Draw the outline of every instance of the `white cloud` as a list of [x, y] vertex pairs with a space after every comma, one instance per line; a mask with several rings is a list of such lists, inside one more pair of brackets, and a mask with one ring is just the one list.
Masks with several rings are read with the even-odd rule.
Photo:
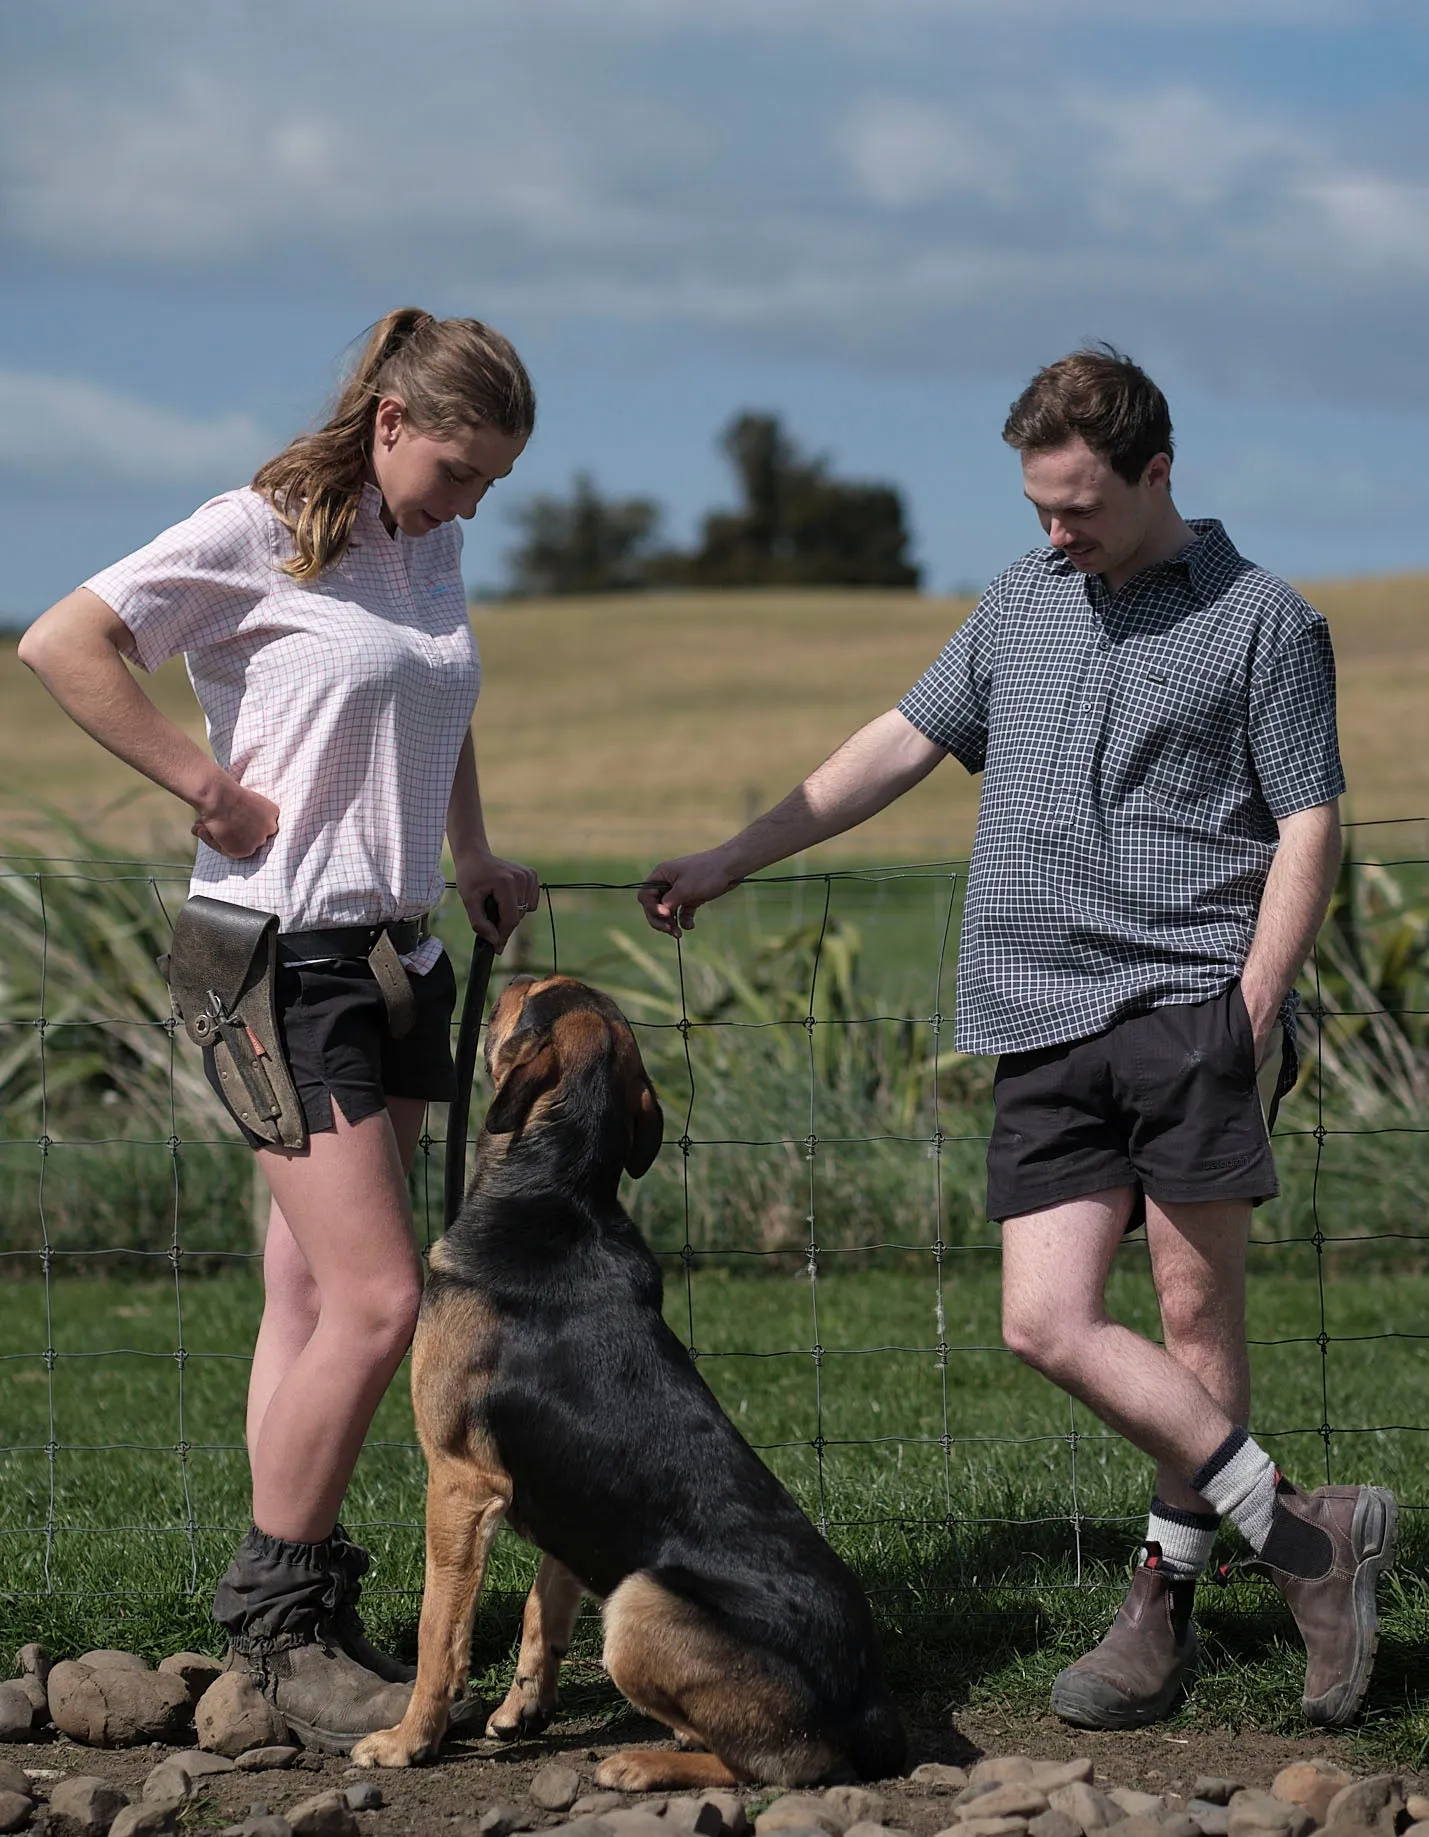
[[1009, 201], [1017, 192], [1017, 149], [1005, 137], [1000, 144], [976, 126], [915, 100], [881, 96], [868, 98], [857, 105], [838, 136], [858, 193], [875, 204], [895, 209], [923, 205], [950, 194], [965, 193], [996, 201]]
[[249, 475], [275, 445], [248, 416], [234, 413], [206, 419], [185, 415], [126, 396], [74, 377], [0, 370], [0, 471], [26, 480], [109, 481], [130, 485], [232, 483]]

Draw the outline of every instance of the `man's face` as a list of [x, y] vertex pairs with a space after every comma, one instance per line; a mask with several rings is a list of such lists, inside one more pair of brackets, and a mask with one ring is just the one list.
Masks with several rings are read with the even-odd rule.
[[1021, 455], [1025, 497], [1032, 503], [1051, 545], [1065, 553], [1075, 567], [1084, 573], [1116, 574], [1133, 561], [1146, 542], [1163, 501], [1171, 464], [1165, 454], [1152, 458], [1138, 483], [1128, 484], [1105, 459], [1095, 454], [1079, 436], [1062, 446]]

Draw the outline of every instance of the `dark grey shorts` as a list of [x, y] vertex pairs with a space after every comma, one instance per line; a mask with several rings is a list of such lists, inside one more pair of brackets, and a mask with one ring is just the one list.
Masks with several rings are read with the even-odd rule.
[[[334, 1102], [350, 1124], [381, 1112], [389, 1096], [449, 1102], [456, 1092], [450, 1033], [456, 994], [455, 972], [446, 952], [426, 975], [410, 975], [417, 1015], [412, 1030], [398, 1041], [392, 1038], [385, 1001], [370, 968], [362, 959], [279, 965], [276, 991], [280, 1028], [292, 1074], [310, 1134], [334, 1129]], [[208, 1082], [218, 1090], [211, 1049], [203, 1052]], [[268, 1145], [243, 1128], [251, 1147]]]
[[1283, 1029], [1279, 1052], [1273, 1045], [1257, 1080], [1250, 1021], [1238, 982], [1210, 1001], [1165, 1006], [1123, 1020], [1098, 1036], [1000, 1058], [995, 1079], [995, 1119], [988, 1152], [988, 1216], [1000, 1220], [1042, 1210], [1096, 1191], [1129, 1185], [1140, 1191], [1129, 1230], [1145, 1218], [1141, 1195], [1169, 1203], [1271, 1198], [1279, 1191], [1267, 1129], [1280, 1096], [1293, 1080], [1293, 1045]]

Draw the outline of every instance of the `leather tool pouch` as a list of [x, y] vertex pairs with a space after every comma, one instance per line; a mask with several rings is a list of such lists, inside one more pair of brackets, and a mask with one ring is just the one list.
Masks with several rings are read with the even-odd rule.
[[307, 1127], [283, 1051], [277, 1016], [276, 987], [278, 919], [275, 915], [199, 895], [186, 902], [176, 918], [169, 955], [158, 960], [187, 1033], [196, 1044], [211, 1049], [224, 1101], [237, 1120], [267, 1143], [299, 1150], [307, 1145]]

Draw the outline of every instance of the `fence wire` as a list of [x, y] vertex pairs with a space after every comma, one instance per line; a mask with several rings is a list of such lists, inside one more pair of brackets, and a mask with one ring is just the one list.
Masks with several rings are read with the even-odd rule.
[[[839, 1546], [855, 1551], [877, 1585], [916, 1591], [931, 1570], [950, 1586], [993, 1587], [1030, 1554], [1050, 1588], [1098, 1583], [1134, 1544], [1150, 1482], [1143, 1462], [1083, 1410], [1016, 1364], [997, 1336], [997, 1235], [980, 1214], [991, 1066], [952, 1051], [950, 1020], [962, 861], [759, 876], [712, 909], [679, 945], [644, 930], [629, 882], [555, 881], [497, 974], [562, 969], [609, 989], [629, 1013], [666, 1108], [666, 1147], [629, 1204], [666, 1270], [671, 1320], [731, 1416]], [[19, 1597], [207, 1590], [247, 1521], [241, 1410], [261, 1262], [250, 1156], [223, 1121], [151, 963], [188, 881], [185, 867], [118, 860], [0, 858], [10, 936], [0, 955], [0, 1321], [1, 1592]], [[1341, 914], [1342, 956], [1326, 962], [1323, 943], [1304, 973], [1306, 1070], [1276, 1129], [1286, 1197], [1256, 1215], [1250, 1277], [1280, 1284], [1267, 1329], [1251, 1333], [1257, 1380], [1273, 1400], [1254, 1430], [1306, 1482], [1388, 1478], [1411, 1517], [1423, 1511], [1422, 1438], [1429, 1429], [1422, 1270], [1424, 1011], [1365, 965], [1363, 911]], [[399, 1393], [382, 1408], [355, 1480], [348, 1523], [419, 1560], [421, 1461]], [[412, 1170], [414, 1217], [425, 1245], [440, 1234], [445, 1111], [434, 1106]], [[1379, 855], [1354, 867], [1386, 886], [1423, 954], [1423, 857]], [[1138, 1324], [1154, 1332], [1142, 1244], [1129, 1239], [1120, 1256], [1143, 1295]], [[450, 898], [441, 924], [461, 971], [469, 941]]]

